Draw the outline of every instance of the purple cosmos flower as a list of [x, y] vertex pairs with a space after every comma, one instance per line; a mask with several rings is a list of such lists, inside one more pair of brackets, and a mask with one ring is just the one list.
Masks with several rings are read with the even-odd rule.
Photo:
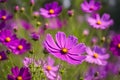
[[111, 26], [112, 24], [113, 26], [113, 21], [114, 20], [110, 19], [110, 15], [106, 13], [104, 13], [101, 18], [99, 14], [94, 14], [91, 16], [87, 17], [87, 20], [90, 26], [94, 27], [92, 28], [101, 29], [105, 29]]
[[0, 51], [0, 61], [8, 59], [7, 58], [7, 56], [3, 50], [1, 53]]
[[107, 75], [107, 71], [103, 69], [105, 68], [103, 67], [90, 67], [86, 73], [85, 76], [84, 80], [103, 80]]
[[53, 3], [49, 3], [45, 5], [45, 8], [40, 8], [40, 13], [43, 17], [48, 18], [55, 17], [59, 15], [62, 10], [62, 7], [58, 5], [58, 2], [51, 2]]
[[84, 12], [91, 13], [96, 11], [100, 9], [101, 7], [101, 6], [100, 2], [96, 2], [95, 0], [89, 0], [89, 3], [87, 0], [83, 0], [85, 1], [81, 4], [81, 7]]
[[112, 40], [110, 44], [110, 49], [113, 54], [116, 55], [120, 56], [120, 34], [116, 35], [112, 38]]
[[13, 53], [19, 55], [17, 54], [22, 54], [29, 50], [30, 50], [31, 46], [30, 43], [29, 43], [24, 39], [19, 39], [21, 40], [17, 40], [11, 43], [9, 46], [10, 49]]
[[86, 46], [82, 43], [78, 44], [78, 39], [74, 36], [71, 35], [67, 38], [64, 32], [59, 32], [57, 33], [55, 39], [56, 37], [56, 41], [55, 42], [50, 34], [48, 34], [45, 41], [44, 42], [44, 46], [47, 51], [51, 54], [58, 58], [59, 58], [71, 64], [75, 64], [73, 65], [77, 64], [80, 64], [85, 58], [85, 56], [80, 55], [85, 52], [85, 50]]
[[93, 50], [92, 51], [89, 47], [87, 48], [86, 49], [87, 54], [86, 57], [85, 61], [89, 62], [90, 63], [94, 63], [100, 65], [106, 65], [107, 63], [106, 59], [110, 58], [109, 57], [109, 54], [106, 54], [106, 52], [105, 48], [101, 48], [97, 46], [94, 46]]
[[18, 67], [14, 67], [11, 69], [12, 75], [8, 75], [7, 79], [8, 77], [8, 80], [32, 80], [31, 74], [28, 68], [25, 68], [23, 67], [19, 69]]
[[6, 21], [7, 20], [12, 19], [12, 15], [11, 15], [5, 10], [0, 10], [0, 20]]
[[55, 66], [54, 65], [54, 60], [50, 57], [49, 56], [43, 65], [43, 68], [44, 72], [48, 79], [49, 80], [55, 80], [57, 76], [59, 69], [59, 65]]
[[3, 44], [7, 46], [9, 46], [9, 44], [12, 44], [10, 43], [14, 41], [17, 40], [17, 38], [15, 34], [14, 34], [9, 30], [4, 30], [0, 32], [0, 42]]

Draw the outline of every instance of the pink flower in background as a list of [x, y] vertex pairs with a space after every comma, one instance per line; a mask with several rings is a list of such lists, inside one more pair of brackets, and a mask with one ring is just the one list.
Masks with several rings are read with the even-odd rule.
[[54, 60], [50, 57], [49, 56], [45, 62], [44, 62], [43, 66], [44, 72], [48, 79], [49, 80], [56, 80], [56, 79], [58, 75], [59, 69], [59, 65], [55, 66], [54, 65]]
[[107, 63], [106, 59], [107, 60], [110, 56], [109, 54], [106, 54], [106, 49], [105, 48], [101, 48], [97, 46], [94, 46], [93, 50], [92, 51], [89, 47], [87, 48], [86, 49], [86, 53], [87, 53], [85, 61], [90, 63], [94, 63], [100, 65], [106, 65]]
[[104, 29], [109, 28], [112, 24], [113, 26], [113, 19], [110, 19], [110, 15], [106, 13], [104, 13], [101, 18], [99, 14], [93, 14], [92, 16], [88, 16], [87, 19], [87, 21], [91, 27], [98, 29]]
[[101, 7], [101, 6], [100, 2], [96, 2], [95, 0], [89, 0], [89, 3], [87, 0], [83, 0], [85, 1], [81, 4], [81, 8], [84, 12], [91, 13], [92, 13], [99, 10]]
[[66, 23], [66, 22], [61, 20], [58, 18], [50, 18], [48, 24], [47, 28], [54, 29], [59, 29], [63, 27]]
[[82, 55], [85, 51], [86, 47], [84, 43], [79, 43], [78, 45], [78, 39], [74, 36], [71, 35], [68, 37], [67, 38], [64, 32], [59, 32], [57, 33], [55, 39], [56, 37], [56, 41], [55, 42], [50, 34], [47, 34], [46, 38], [44, 42], [44, 46], [47, 51], [51, 54], [58, 58], [60, 58], [60, 59], [65, 61], [71, 64], [75, 64], [74, 65], [82, 63], [82, 62], [85, 58], [86, 57]]

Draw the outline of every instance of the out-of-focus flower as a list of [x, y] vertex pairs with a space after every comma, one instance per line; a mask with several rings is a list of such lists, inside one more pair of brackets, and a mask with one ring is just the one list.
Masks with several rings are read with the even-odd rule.
[[0, 20], [5, 21], [12, 19], [12, 15], [10, 14], [5, 10], [0, 10]]
[[19, 5], [15, 6], [14, 11], [17, 12], [20, 10], [19, 6], [17, 6]]
[[114, 63], [111, 70], [112, 70], [112, 73], [116, 75], [120, 75], [120, 61], [118, 59], [118, 62]]
[[104, 79], [107, 75], [107, 71], [102, 67], [90, 67], [86, 73], [85, 76], [84, 80], [100, 80]]
[[29, 67], [30, 64], [34, 64], [35, 60], [32, 58], [25, 57], [23, 60], [23, 63], [25, 67]]
[[68, 10], [68, 14], [69, 16], [73, 16], [74, 14], [74, 10]]
[[105, 29], [111, 26], [112, 24], [113, 26], [113, 21], [114, 20], [110, 19], [110, 15], [106, 13], [104, 13], [101, 18], [99, 14], [94, 14], [91, 16], [87, 17], [87, 21], [91, 27], [98, 29]]
[[7, 58], [7, 56], [4, 51], [1, 51], [0, 54], [0, 61], [8, 59]]
[[33, 5], [35, 4], [35, 0], [30, 0], [30, 5], [34, 6]]
[[97, 46], [94, 46], [93, 50], [92, 51], [89, 47], [87, 48], [86, 49], [86, 53], [87, 53], [85, 61], [86, 61], [90, 63], [94, 63], [100, 65], [106, 65], [107, 63], [107, 61], [106, 61], [109, 57], [111, 55], [107, 54], [106, 53], [106, 49], [105, 48], [101, 48]]
[[83, 31], [83, 35], [88, 36], [89, 34], [89, 30], [88, 29], [84, 29]]
[[62, 26], [66, 24], [65, 21], [61, 21], [59, 18], [53, 18], [49, 19], [49, 20], [48, 24], [46, 28], [53, 29], [58, 29], [62, 28]]
[[31, 46], [30, 43], [29, 43], [24, 39], [19, 39], [21, 40], [17, 40], [12, 43], [8, 46], [13, 53], [14, 54], [19, 55], [17, 54], [22, 54], [29, 50], [30, 50]]
[[74, 36], [71, 35], [67, 38], [64, 32], [59, 32], [57, 33], [55, 39], [56, 37], [56, 41], [55, 42], [50, 34], [47, 34], [46, 38], [44, 42], [44, 46], [45, 48], [48, 52], [56, 57], [61, 59], [71, 64], [75, 64], [73, 65], [80, 64], [85, 58], [85, 56], [80, 55], [85, 52], [86, 46], [85, 47], [84, 43], [79, 43], [78, 45], [78, 39]]
[[96, 2], [95, 0], [89, 0], [89, 3], [87, 0], [83, 0], [85, 1], [81, 4], [81, 7], [83, 11], [88, 13], [92, 13], [99, 10], [101, 7], [101, 6], [100, 2]]
[[8, 46], [12, 43], [10, 42], [15, 42], [13, 41], [17, 40], [17, 38], [15, 34], [14, 34], [9, 30], [2, 30], [0, 33], [0, 42], [6, 46]]
[[30, 34], [31, 38], [36, 41], [37, 40], [39, 40], [40, 36], [40, 34], [34, 32]]
[[96, 44], [98, 42], [98, 38], [97, 37], [93, 37], [91, 41], [93, 43], [91, 44]]
[[19, 69], [18, 67], [14, 67], [11, 69], [12, 75], [8, 75], [7, 78], [9, 80], [32, 80], [32, 77], [30, 72], [28, 68], [23, 67]]
[[116, 55], [120, 56], [120, 34], [114, 36], [113, 37], [110, 44], [110, 49], [113, 54]]
[[8, 1], [6, 0], [0, 0], [1, 3]]
[[45, 62], [44, 62], [43, 66], [44, 72], [48, 79], [49, 80], [55, 80], [57, 77], [59, 69], [59, 65], [55, 66], [54, 65], [54, 60], [50, 57], [49, 56]]
[[58, 5], [58, 2], [51, 2], [53, 3], [49, 3], [45, 5], [45, 8], [40, 8], [40, 15], [41, 15], [46, 18], [56, 17], [57, 16], [61, 13], [62, 9], [62, 7]]
[[37, 11], [36, 11], [32, 13], [34, 14], [33, 15], [35, 18], [39, 16], [41, 14]]

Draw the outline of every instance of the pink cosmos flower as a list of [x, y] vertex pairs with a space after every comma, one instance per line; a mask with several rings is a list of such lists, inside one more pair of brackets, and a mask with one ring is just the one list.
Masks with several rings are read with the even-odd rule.
[[90, 13], [94, 12], [100, 9], [101, 7], [101, 6], [100, 2], [96, 2], [95, 0], [89, 0], [89, 3], [87, 0], [83, 0], [85, 1], [81, 4], [81, 9], [85, 12]]
[[43, 68], [44, 72], [48, 79], [49, 80], [56, 80], [57, 76], [58, 76], [59, 66], [60, 65], [54, 66], [54, 60], [50, 57], [49, 56], [45, 62], [44, 61]]
[[85, 49], [86, 47], [84, 43], [79, 43], [78, 45], [78, 39], [74, 36], [71, 35], [68, 37], [67, 38], [64, 32], [59, 32], [57, 33], [55, 39], [56, 37], [56, 41], [55, 42], [50, 34], [47, 34], [46, 38], [44, 42], [44, 46], [47, 51], [51, 54], [58, 58], [60, 58], [60, 59], [65, 61], [71, 64], [75, 64], [73, 65], [80, 64], [85, 58], [85, 56], [80, 55], [85, 52]]
[[91, 16], [87, 17], [87, 21], [91, 27], [98, 29], [105, 29], [111, 26], [112, 24], [113, 26], [113, 19], [110, 19], [110, 15], [106, 13], [104, 13], [101, 18], [99, 14], [94, 14]]
[[94, 46], [93, 50], [92, 51], [89, 47], [87, 48], [86, 49], [87, 54], [86, 57], [85, 61], [89, 62], [90, 63], [94, 63], [100, 65], [106, 65], [107, 63], [107, 61], [106, 61], [109, 57], [111, 55], [107, 54], [106, 55], [106, 51], [105, 48], [101, 48], [97, 46]]

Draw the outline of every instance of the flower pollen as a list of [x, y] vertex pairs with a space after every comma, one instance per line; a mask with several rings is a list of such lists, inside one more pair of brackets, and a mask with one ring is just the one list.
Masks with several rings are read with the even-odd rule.
[[2, 16], [2, 20], [5, 20], [6, 18], [6, 16]]
[[17, 80], [23, 80], [22, 77], [23, 76], [19, 76], [18, 75]]
[[96, 24], [99, 25], [103, 24], [102, 23], [99, 19]]
[[21, 46], [20, 44], [18, 47], [19, 50], [22, 50], [23, 48], [22, 44]]
[[1, 61], [2, 57], [0, 54], [0, 59]]
[[54, 14], [54, 10], [52, 9], [50, 9], [49, 12], [50, 14]]
[[98, 53], [94, 53], [93, 56], [94, 58], [98, 58]]
[[68, 49], [64, 48], [60, 51], [62, 51], [62, 53], [66, 54], [68, 51]]
[[119, 49], [120, 47], [120, 43], [116, 46], [118, 46]]
[[11, 40], [11, 38], [10, 37], [6, 37], [5, 40], [6, 42], [10, 42]]
[[49, 72], [52, 68], [52, 67], [48, 65], [46, 68]]

